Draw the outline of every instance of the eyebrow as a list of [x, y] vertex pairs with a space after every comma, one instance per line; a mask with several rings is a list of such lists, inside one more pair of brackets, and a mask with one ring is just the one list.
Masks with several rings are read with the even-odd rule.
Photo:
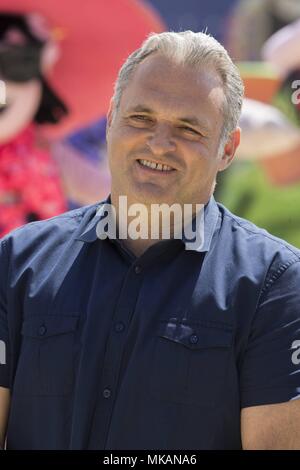
[[154, 112], [149, 108], [148, 108], [144, 106], [138, 105], [134, 107], [129, 109], [128, 112], [141, 112], [148, 113], [150, 114]]
[[[177, 117], [176, 120], [183, 123], [188, 124], [194, 127], [198, 127], [203, 129], [209, 131], [209, 129], [207, 125], [199, 120], [197, 117], [191, 116], [185, 116], [181, 117]], [[129, 109], [128, 112], [138, 112], [150, 114], [153, 114], [154, 112], [152, 109], [145, 106], [139, 105]]]

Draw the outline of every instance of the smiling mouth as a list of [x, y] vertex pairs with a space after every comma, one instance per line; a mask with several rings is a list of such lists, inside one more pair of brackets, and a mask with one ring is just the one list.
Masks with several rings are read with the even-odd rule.
[[138, 160], [137, 160], [140, 166], [144, 167], [157, 171], [167, 173], [174, 171], [175, 169], [167, 165], [159, 163], [156, 163], [152, 161], [144, 159], [140, 159]]

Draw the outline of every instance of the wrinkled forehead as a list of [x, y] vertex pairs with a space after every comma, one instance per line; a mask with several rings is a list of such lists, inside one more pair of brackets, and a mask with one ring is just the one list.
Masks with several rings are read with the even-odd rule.
[[186, 80], [191, 85], [199, 86], [203, 80], [208, 80], [212, 87], [218, 86], [222, 87], [222, 81], [216, 70], [204, 60], [197, 65], [192, 65], [187, 63], [183, 63], [179, 60], [166, 57], [157, 52], [146, 57], [136, 68], [131, 78], [136, 81], [150, 79], [148, 80], [158, 81], [166, 79], [172, 84], [173, 79], [179, 79]]
[[207, 112], [218, 113], [223, 112], [224, 100], [224, 94], [222, 81], [215, 70], [205, 65], [198, 67], [187, 65], [179, 64], [158, 54], [153, 54], [138, 65], [123, 92], [123, 96], [121, 100], [121, 105], [126, 106], [137, 106], [143, 104], [146, 106], [155, 106], [175, 109], [179, 108], [181, 111], [188, 111], [194, 108]]

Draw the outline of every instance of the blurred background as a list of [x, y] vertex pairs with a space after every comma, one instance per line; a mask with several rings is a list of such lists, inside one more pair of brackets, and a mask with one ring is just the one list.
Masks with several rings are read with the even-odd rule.
[[6, 99], [0, 102], [0, 236], [25, 223], [53, 216], [66, 210], [95, 202], [106, 197], [109, 192], [110, 182], [106, 158], [105, 135], [106, 113], [118, 69], [128, 54], [139, 46], [150, 31], [176, 30], [208, 31], [224, 44], [239, 68], [245, 83], [245, 97], [240, 124], [242, 131], [242, 143], [235, 161], [227, 171], [219, 174], [215, 198], [239, 216], [244, 217], [300, 248], [300, 0], [165, 0], [86, 0], [84, 11], [80, 0], [0, 0], [0, 79], [6, 83]]

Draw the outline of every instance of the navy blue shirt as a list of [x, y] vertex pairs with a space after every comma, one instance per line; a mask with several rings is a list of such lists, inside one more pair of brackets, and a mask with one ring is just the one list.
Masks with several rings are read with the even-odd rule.
[[244, 407], [283, 402], [300, 397], [300, 355], [299, 351], [300, 329], [300, 254], [298, 250], [247, 221], [235, 216], [212, 198], [205, 209], [204, 243], [200, 250], [187, 250], [184, 240], [159, 241], [137, 259], [119, 241], [98, 239], [96, 232], [99, 205], [85, 207], [45, 221], [31, 223], [11, 233], [0, 244], [0, 342], [6, 346], [6, 356], [0, 365], [0, 385], [11, 389], [12, 397], [7, 436], [7, 449], [241, 449], [240, 410]]

